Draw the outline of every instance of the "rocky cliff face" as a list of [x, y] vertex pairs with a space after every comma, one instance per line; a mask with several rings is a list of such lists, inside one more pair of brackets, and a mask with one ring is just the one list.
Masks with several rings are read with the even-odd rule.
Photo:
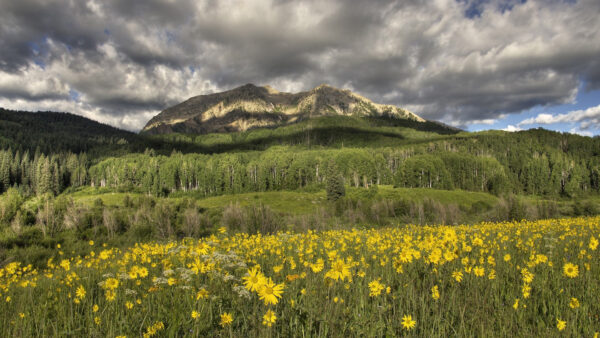
[[309, 118], [330, 115], [363, 116], [383, 116], [424, 122], [425, 120], [410, 111], [391, 105], [376, 104], [369, 100], [348, 90], [342, 90], [326, 85], [321, 85], [309, 91], [297, 93], [288, 93], [280, 92], [268, 86], [261, 87], [248, 84], [228, 91], [213, 94], [196, 96], [163, 111], [148, 122], [142, 132], [152, 134], [174, 133], [172, 132], [201, 134], [219, 132], [245, 131], [252, 128], [277, 126], [293, 123]]

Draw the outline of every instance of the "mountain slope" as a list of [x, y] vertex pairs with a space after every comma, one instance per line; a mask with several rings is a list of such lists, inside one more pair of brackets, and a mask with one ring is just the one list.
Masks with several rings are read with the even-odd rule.
[[76, 153], [84, 152], [100, 148], [118, 148], [125, 144], [137, 140], [138, 136], [134, 133], [126, 131], [88, 119], [84, 117], [68, 113], [46, 112], [37, 112], [13, 111], [0, 108], [0, 149], [25, 150], [34, 151], [38, 149], [43, 153], [55, 153], [65, 151], [70, 151]]
[[398, 119], [406, 119], [419, 122], [426, 121], [410, 111], [390, 105], [377, 104], [348, 90], [342, 90], [326, 85], [321, 85], [309, 91], [292, 94], [278, 91], [268, 86], [261, 87], [248, 84], [225, 92], [193, 97], [184, 102], [169, 108], [163, 111], [148, 122], [142, 132], [152, 134], [178, 133], [197, 134], [205, 134], [209, 133], [243, 131], [253, 128], [278, 126], [292, 123], [319, 116], [340, 116], [387, 117]]

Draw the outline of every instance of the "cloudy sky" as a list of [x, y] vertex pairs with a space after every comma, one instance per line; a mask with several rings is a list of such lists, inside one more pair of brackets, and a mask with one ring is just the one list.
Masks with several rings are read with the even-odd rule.
[[247, 83], [268, 84], [282, 91], [302, 91], [323, 83], [350, 89], [376, 101], [405, 107], [426, 118], [438, 120], [470, 130], [493, 129], [517, 130], [538, 127], [591, 135], [600, 133], [600, 0], [363, 0], [267, 0], [245, 1], [221, 0], [0, 0], [0, 106], [10, 109], [68, 111], [123, 128], [136, 131], [162, 109], [196, 95], [225, 90]]

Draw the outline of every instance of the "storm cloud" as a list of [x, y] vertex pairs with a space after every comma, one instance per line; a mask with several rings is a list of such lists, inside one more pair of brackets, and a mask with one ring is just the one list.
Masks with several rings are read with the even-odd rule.
[[600, 89], [600, 2], [596, 0], [563, 1], [555, 0], [522, 1], [496, 0], [485, 1], [453, 0], [417, 1], [359, 0], [316, 1], [266, 0], [248, 1], [218, 0], [190, 1], [156, 0], [134, 1], [98, 0], [79, 1], [57, 0], [0, 0], [0, 106], [15, 109], [69, 111], [126, 129], [139, 130], [149, 118], [165, 108], [193, 96], [229, 89], [247, 83], [268, 84], [282, 91], [307, 90], [323, 82], [350, 89], [376, 101], [405, 107], [424, 117], [462, 126], [489, 121], [538, 106], [549, 106], [572, 102], [580, 90]]

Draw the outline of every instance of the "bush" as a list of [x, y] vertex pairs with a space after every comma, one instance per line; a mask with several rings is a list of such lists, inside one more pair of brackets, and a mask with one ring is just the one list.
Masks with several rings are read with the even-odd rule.
[[282, 229], [282, 222], [281, 217], [272, 211], [271, 208], [261, 203], [261, 204], [252, 206], [246, 209], [246, 218], [245, 216], [246, 223], [245, 230], [249, 233], [253, 233], [272, 234]]
[[234, 203], [236, 204], [231, 203], [227, 206], [225, 208], [222, 215], [221, 219], [221, 223], [231, 231], [241, 231], [245, 226], [245, 215], [243, 210], [240, 206], [238, 202]]
[[9, 188], [4, 195], [1, 196], [0, 203], [0, 224], [9, 225], [21, 206], [24, 201], [24, 199], [16, 188]]

